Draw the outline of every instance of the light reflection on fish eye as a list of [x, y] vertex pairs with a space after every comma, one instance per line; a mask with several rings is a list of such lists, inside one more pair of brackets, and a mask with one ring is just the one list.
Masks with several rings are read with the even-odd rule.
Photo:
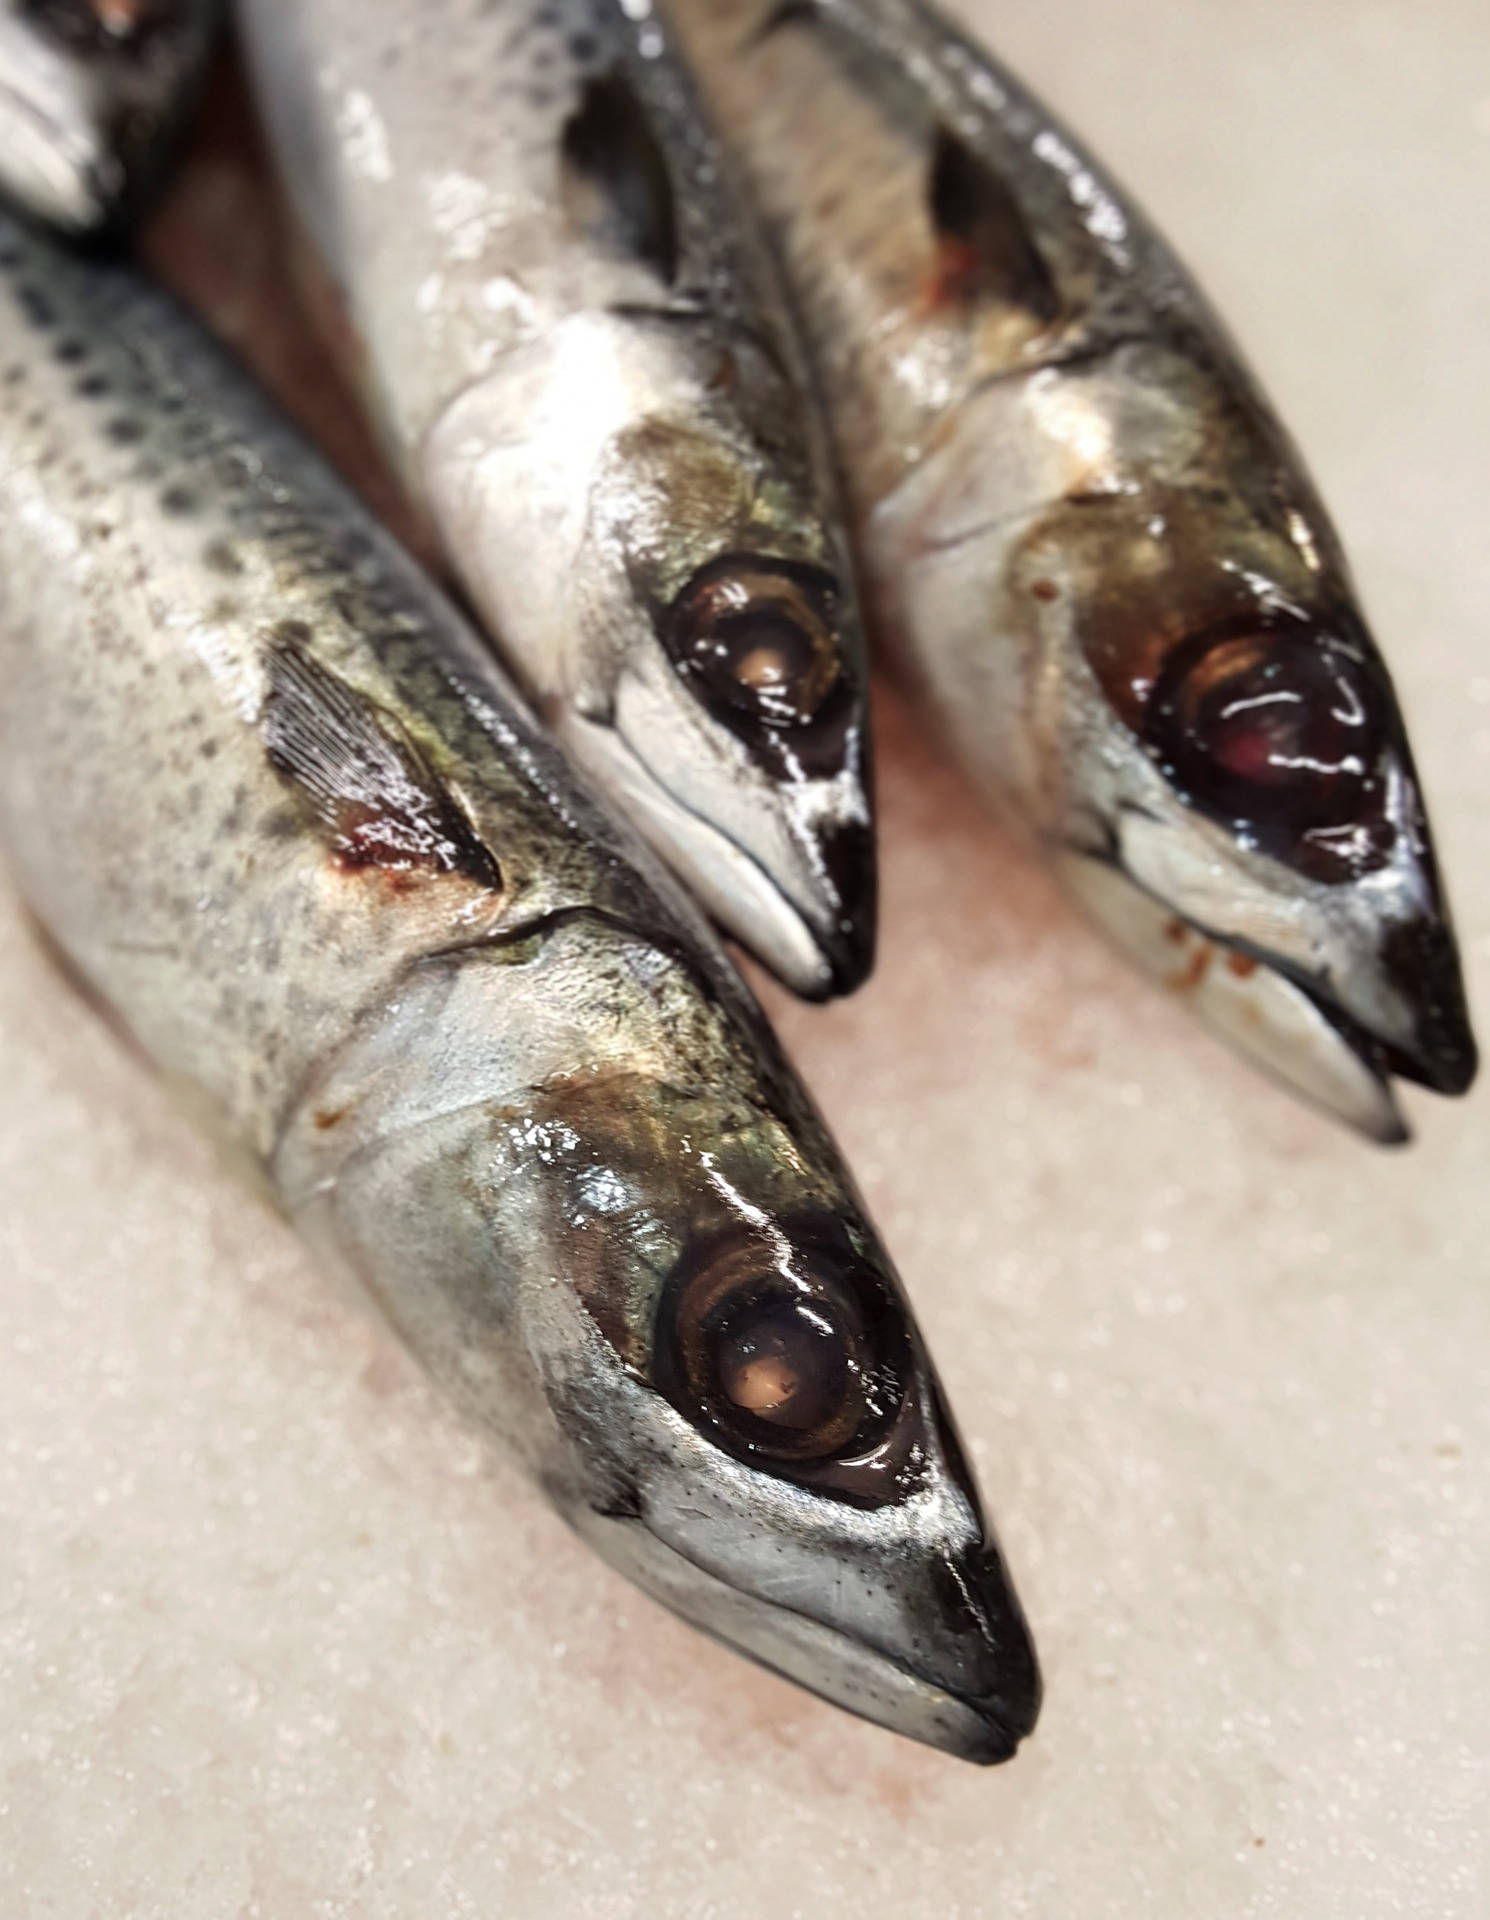
[[[1386, 698], [1359, 662], [1326, 634], [1310, 626], [1249, 626], [1198, 636], [1176, 650], [1153, 688], [1144, 724], [1144, 740], [1172, 780], [1195, 806], [1216, 818], [1247, 827], [1264, 849], [1302, 864], [1325, 862], [1316, 878], [1346, 879], [1383, 859], [1391, 844], [1391, 827], [1381, 816], [1384, 794], [1382, 760], [1390, 738]], [[1341, 846], [1340, 829], [1372, 826], [1369, 836], [1354, 835], [1348, 870], [1328, 849]]]
[[900, 1309], [879, 1277], [863, 1273], [823, 1240], [790, 1245], [752, 1230], [712, 1237], [685, 1257], [668, 1283], [659, 1312], [654, 1367], [658, 1387], [679, 1411], [717, 1445], [776, 1474], [832, 1489], [839, 1465], [872, 1454], [898, 1421], [909, 1384], [910, 1350]]
[[732, 553], [707, 564], [692, 577], [669, 609], [663, 625], [663, 639], [678, 671], [697, 689], [712, 715], [748, 736], [762, 729], [772, 732], [809, 727], [826, 718], [843, 679], [843, 643], [838, 622], [838, 585], [822, 568], [776, 558]]

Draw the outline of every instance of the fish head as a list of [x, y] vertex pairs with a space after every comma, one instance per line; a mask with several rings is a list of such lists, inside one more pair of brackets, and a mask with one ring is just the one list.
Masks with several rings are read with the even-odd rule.
[[876, 888], [866, 666], [849, 566], [822, 514], [800, 438], [761, 413], [746, 427], [736, 394], [781, 385], [781, 374], [752, 339], [691, 338], [687, 324], [646, 316], [576, 313], [510, 355], [440, 421], [425, 458], [436, 517], [530, 696], [571, 757], [629, 815], [720, 924], [796, 990], [813, 998], [854, 989], [873, 964]]
[[[587, 1324], [570, 1328], [567, 1360], [553, 1389], [576, 1443], [549, 1484], [572, 1525], [603, 1557], [691, 1623], [842, 1707], [973, 1761], [1009, 1758], [1037, 1715], [1041, 1685], [1030, 1639], [911, 1313], [881, 1248], [850, 1196], [810, 1175], [778, 1120], [761, 1119], [742, 1128], [709, 1097], [686, 1116], [689, 1139], [718, 1143], [678, 1160], [668, 1205], [646, 1210], [662, 1258], [639, 1269], [625, 1233], [608, 1248], [593, 1239]], [[618, 1148], [610, 1115], [609, 1174], [634, 1187], [643, 1161]]]
[[978, 1762], [1006, 1758], [1036, 1720], [1041, 1684], [1027, 1631], [907, 1301], [823, 1131], [763, 1035], [757, 1043], [681, 964], [611, 926], [576, 918], [520, 956], [458, 958], [421, 973], [383, 1018], [372, 1019], [290, 1132], [275, 1172], [305, 1232], [351, 1261], [416, 1351], [468, 1409], [516, 1448], [566, 1519], [605, 1558], [674, 1611], [758, 1662], [879, 1723]]
[[1452, 1095], [1468, 1087], [1476, 1062], [1453, 933], [1401, 710], [1382, 658], [1361, 616], [1338, 542], [1293, 450], [1250, 389], [1227, 386], [1207, 363], [1145, 344], [1041, 375], [994, 396], [1007, 443], [1028, 448], [1024, 496], [1006, 505], [984, 589], [1011, 673], [1003, 698], [1022, 718], [1022, 755], [1012, 753], [1028, 812], [1057, 849], [1072, 885], [1118, 943], [1278, 1078], [1384, 1141], [1405, 1137], [1389, 1088], [1394, 1073]]

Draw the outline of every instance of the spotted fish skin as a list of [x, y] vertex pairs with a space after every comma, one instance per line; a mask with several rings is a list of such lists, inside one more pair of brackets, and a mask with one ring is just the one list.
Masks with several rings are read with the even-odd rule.
[[301, 225], [330, 281], [335, 320], [408, 488], [495, 643], [564, 746], [674, 866], [717, 920], [800, 993], [818, 997], [858, 986], [873, 963], [875, 882], [866, 666], [831, 465], [778, 279], [656, 16], [601, 0], [241, 0], [240, 21], [271, 146]]
[[199, 91], [224, 10], [220, 0], [0, 0], [0, 192], [35, 217], [76, 236], [119, 228], [139, 212], [162, 177], [172, 149]]
[[1271, 1075], [1380, 1142], [1405, 1139], [1392, 1075], [1453, 1095], [1470, 1085], [1477, 1061], [1452, 927], [1402, 715], [1335, 531], [1297, 450], [1194, 280], [1113, 176], [1004, 66], [933, 8], [903, 0], [665, 0], [661, 6], [757, 199], [793, 284], [837, 442], [876, 629], [941, 721], [964, 762], [1008, 815], [1034, 834], [1078, 899], [1131, 957]]
[[980, 1763], [1008, 1757], [1035, 1720], [1041, 1685], [1027, 1631], [899, 1284], [818, 1116], [695, 908], [628, 830], [607, 816], [536, 727], [459, 615], [175, 304], [125, 270], [76, 256], [0, 217], [0, 837], [27, 899], [73, 966], [155, 1061], [260, 1162], [281, 1205], [327, 1261], [352, 1271], [451, 1397], [516, 1453], [569, 1523], [611, 1561], [687, 1619], [853, 1711]]

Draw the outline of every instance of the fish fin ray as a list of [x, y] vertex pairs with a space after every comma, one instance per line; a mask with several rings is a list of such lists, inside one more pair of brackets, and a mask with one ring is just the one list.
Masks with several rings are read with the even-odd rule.
[[429, 766], [396, 718], [367, 700], [317, 661], [296, 634], [280, 630], [265, 648], [268, 686], [260, 727], [271, 764], [297, 787], [332, 834], [338, 858], [345, 866], [460, 874], [487, 888], [501, 889], [500, 867], [452, 792]]

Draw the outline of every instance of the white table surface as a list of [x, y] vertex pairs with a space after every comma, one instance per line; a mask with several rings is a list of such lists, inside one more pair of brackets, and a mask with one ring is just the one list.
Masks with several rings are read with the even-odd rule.
[[[1022, 1916], [1482, 1920], [1490, 1906], [1490, 1502], [1490, 1098], [1406, 1100], [1419, 1140], [1394, 1157], [1370, 1150], [1271, 1091], [1110, 959], [885, 699], [883, 734], [884, 957], [869, 989], [827, 1012], [769, 1001], [865, 1185], [939, 1356], [1041, 1644], [1049, 1690], [1041, 1729], [1013, 1765], [985, 1774], [855, 1722], [701, 1640], [596, 1564], [512, 1471], [461, 1430], [374, 1320], [342, 1298], [45, 960], [7, 894], [0, 901], [0, 1913], [21, 1920], [382, 1920]], [[1415, 732], [1479, 1007], [1490, 1008], [1490, 23], [1483, 0], [988, 0], [966, 9], [1147, 201], [1226, 310], [1306, 449], [1343, 526]], [[162, 246], [197, 248], [222, 281], [221, 322], [256, 335], [248, 190], [226, 140], [201, 160]], [[258, 351], [294, 371], [294, 350], [264, 322]]]

